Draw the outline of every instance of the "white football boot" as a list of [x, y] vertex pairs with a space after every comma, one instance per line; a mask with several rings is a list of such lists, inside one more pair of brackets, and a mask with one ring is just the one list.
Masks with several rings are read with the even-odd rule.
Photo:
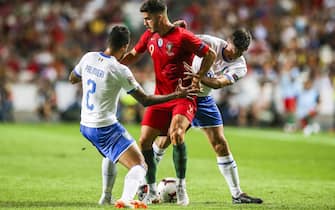
[[115, 202], [111, 194], [109, 193], [104, 193], [101, 195], [101, 199], [100, 197], [98, 204], [101, 205], [113, 205]]
[[186, 190], [186, 186], [184, 185], [177, 185], [177, 204], [180, 205], [185, 206], [189, 205], [189, 198]]

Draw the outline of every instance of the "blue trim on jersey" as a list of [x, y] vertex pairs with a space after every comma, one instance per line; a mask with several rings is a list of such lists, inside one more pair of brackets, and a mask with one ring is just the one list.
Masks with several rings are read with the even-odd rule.
[[81, 78], [82, 77], [76, 70], [75, 68], [73, 71], [76, 77]]
[[87, 127], [83, 125], [80, 125], [80, 131], [84, 137], [90, 141], [104, 157], [107, 157], [115, 163], [117, 162], [119, 158], [135, 141], [128, 133], [124, 127], [119, 123], [115, 123], [105, 127], [95, 128]]
[[138, 89], [138, 87], [136, 87], [131, 90], [127, 92], [127, 94], [131, 94], [132, 93]]
[[197, 127], [216, 127], [222, 125], [223, 125], [223, 120], [220, 112], [212, 96], [206, 96], [204, 97], [198, 97], [197, 100], [197, 111], [194, 118], [192, 122], [192, 126]]
[[231, 83], [235, 82], [235, 79], [231, 76], [228, 74], [224, 74], [225, 77], [226, 75], [226, 77]]
[[111, 56], [107, 55], [102, 52], [99, 53], [99, 54], [104, 57], [109, 58], [111, 58]]
[[200, 52], [206, 45], [203, 41], [200, 46], [198, 51]]
[[233, 62], [233, 60], [228, 59], [224, 54], [224, 50], [227, 48], [228, 44], [227, 45], [227, 46], [221, 49], [223, 50], [221, 51], [223, 60], [228, 63]]

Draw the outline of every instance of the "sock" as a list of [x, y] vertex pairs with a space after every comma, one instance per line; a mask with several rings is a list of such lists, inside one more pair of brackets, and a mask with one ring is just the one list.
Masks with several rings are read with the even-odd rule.
[[130, 169], [125, 177], [124, 184], [123, 192], [121, 198], [122, 201], [128, 202], [134, 199], [134, 198], [142, 180], [144, 179], [146, 172], [146, 171], [143, 166], [139, 165], [136, 165]]
[[110, 160], [108, 158], [104, 158], [102, 161], [102, 193], [104, 194], [111, 195], [112, 190], [114, 185], [117, 173], [117, 169], [116, 164], [115, 164]]
[[157, 144], [154, 142], [152, 146], [154, 154], [154, 158], [157, 164], [160, 162], [163, 157], [164, 154], [166, 149], [162, 148], [159, 148]]
[[149, 191], [155, 194], [157, 194], [157, 187], [156, 183], [152, 183], [150, 184], [149, 185]]
[[145, 161], [148, 166], [148, 170], [146, 175], [146, 179], [148, 184], [151, 184], [156, 182], [156, 173], [157, 167], [154, 158], [154, 154], [152, 149], [150, 150], [142, 151], [142, 153], [145, 159]]
[[240, 188], [239, 182], [239, 178], [238, 173], [236, 162], [234, 160], [232, 155], [227, 155], [229, 156], [217, 157], [217, 161], [218, 167], [221, 173], [224, 177], [229, 187], [231, 193], [233, 197], [238, 197], [242, 192]]
[[182, 185], [180, 186], [186, 186], [186, 182], [185, 178], [179, 179], [181, 178], [177, 178], [176, 183], [177, 187], [178, 186]]
[[185, 179], [187, 160], [187, 154], [185, 142], [181, 144], [173, 145], [173, 158], [176, 174], [177, 178], [181, 179]]

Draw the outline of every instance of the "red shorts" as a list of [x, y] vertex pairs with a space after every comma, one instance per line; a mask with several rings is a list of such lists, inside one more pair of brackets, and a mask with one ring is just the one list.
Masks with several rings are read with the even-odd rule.
[[148, 126], [161, 131], [161, 135], [165, 136], [168, 132], [172, 118], [177, 114], [184, 115], [189, 121], [191, 123], [195, 115], [196, 111], [196, 100], [191, 100], [184, 98], [180, 99], [177, 99], [161, 104], [150, 106], [146, 109], [141, 124]]
[[295, 112], [296, 108], [296, 98], [292, 97], [294, 98], [285, 98], [284, 101], [285, 111], [290, 113]]

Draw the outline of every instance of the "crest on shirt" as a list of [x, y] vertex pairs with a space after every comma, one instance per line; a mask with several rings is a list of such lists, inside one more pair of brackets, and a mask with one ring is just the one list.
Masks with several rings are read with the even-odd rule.
[[161, 38], [159, 38], [157, 42], [158, 46], [158, 47], [162, 47], [163, 45], [163, 39]]
[[172, 51], [173, 45], [174, 44], [170, 42], [166, 44], [167, 54], [170, 56], [174, 56], [174, 52]]

